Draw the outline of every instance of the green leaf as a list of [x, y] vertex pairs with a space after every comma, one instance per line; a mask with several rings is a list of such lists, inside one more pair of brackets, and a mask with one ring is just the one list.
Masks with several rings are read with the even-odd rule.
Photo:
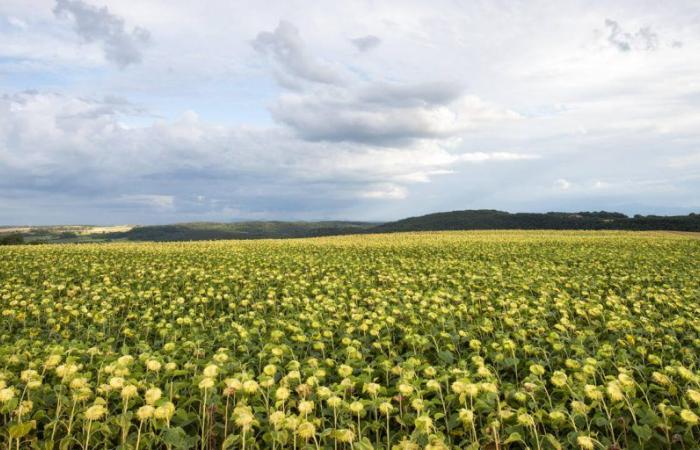
[[81, 443], [76, 440], [75, 438], [69, 437], [64, 437], [59, 443], [59, 449], [62, 450], [68, 450], [72, 448], [78, 448]]
[[26, 422], [17, 424], [13, 424], [8, 427], [9, 435], [12, 439], [16, 439], [21, 438], [27, 435], [32, 430], [36, 427], [36, 421], [30, 421]]
[[168, 428], [163, 435], [163, 442], [166, 444], [171, 446], [176, 449], [180, 449], [185, 450], [191, 448], [196, 444], [197, 438], [188, 436], [186, 432], [180, 427], [175, 427], [173, 428]]
[[513, 367], [519, 364], [520, 360], [518, 358], [511, 357], [504, 359], [504, 361], [503, 362], [505, 367]]
[[7, 414], [13, 411], [17, 406], [19, 402], [19, 400], [16, 396], [2, 405], [0, 412]]
[[557, 450], [562, 450], [563, 448], [562, 444], [551, 434], [546, 434], [545, 437], [552, 447], [553, 447]]
[[287, 443], [289, 439], [289, 432], [286, 430], [275, 430], [270, 432], [270, 436], [274, 441], [283, 445]]
[[505, 444], [509, 444], [515, 442], [524, 442], [522, 436], [517, 432], [512, 432], [504, 442]]
[[447, 364], [453, 364], [454, 362], [454, 357], [452, 353], [452, 352], [445, 350], [438, 352], [438, 357], [439, 357], [441, 361], [445, 362]]
[[360, 442], [354, 445], [354, 448], [360, 450], [373, 450], [374, 448], [370, 440], [366, 437], [364, 437]]
[[652, 428], [664, 424], [660, 417], [656, 415], [653, 411], [647, 408], [645, 408], [638, 412], [639, 422]]
[[179, 408], [176, 411], [173, 417], [172, 422], [180, 427], [184, 427], [192, 423], [196, 420], [197, 416], [189, 413], [184, 410]]
[[222, 449], [226, 449], [231, 448], [240, 440], [240, 436], [236, 434], [232, 434], [231, 436], [230, 434], [222, 444]]
[[592, 422], [597, 426], [602, 428], [607, 426], [608, 424], [608, 419], [600, 415], [599, 415], [595, 417], [594, 418]]
[[652, 432], [648, 425], [633, 425], [632, 428], [633, 432], [643, 441], [647, 441], [651, 439], [652, 435]]

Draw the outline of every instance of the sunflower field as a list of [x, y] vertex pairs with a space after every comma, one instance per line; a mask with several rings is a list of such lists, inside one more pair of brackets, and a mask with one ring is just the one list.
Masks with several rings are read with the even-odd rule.
[[0, 448], [7, 449], [526, 449], [700, 449], [700, 239], [688, 235], [612, 232], [447, 232], [353, 236], [292, 240], [16, 246], [0, 248]]

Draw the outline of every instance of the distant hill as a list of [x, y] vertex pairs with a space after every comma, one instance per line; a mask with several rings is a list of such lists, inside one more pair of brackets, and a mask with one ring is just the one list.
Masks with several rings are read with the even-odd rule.
[[13, 226], [9, 227], [5, 226], [0, 226], [0, 245], [3, 245], [6, 239], [17, 239], [16, 236], [20, 236], [23, 242], [31, 244], [40, 243], [66, 243], [89, 242], [97, 242], [104, 241], [106, 235], [118, 232], [124, 232], [129, 230], [134, 227], [128, 225], [106, 226], [76, 225], [58, 225], [54, 226]]
[[377, 223], [349, 221], [318, 221], [314, 222], [256, 221], [227, 223], [203, 222], [150, 226], [135, 226], [96, 227], [88, 226], [0, 227], [0, 246], [22, 243], [70, 243], [116, 241], [184, 241], [238, 239], [297, 238], [353, 234], [417, 231], [506, 229], [595, 230], [636, 230], [643, 231], [656, 230], [700, 232], [700, 214], [691, 214], [684, 216], [639, 216], [629, 217], [621, 213], [603, 211], [568, 213], [560, 212], [538, 213], [511, 213], [495, 210], [466, 210], [430, 214], [381, 224]]
[[298, 221], [294, 222], [274, 221], [251, 221], [249, 222], [223, 223], [205, 222], [155, 226], [147, 226], [135, 227], [125, 232], [109, 233], [105, 235], [106, 238], [145, 241], [172, 241], [195, 240], [233, 239], [293, 238], [310, 237], [361, 233], [378, 225], [374, 223], [343, 221], [326, 221], [310, 222]]
[[511, 213], [495, 210], [465, 210], [437, 213], [404, 219], [379, 225], [372, 230], [376, 232], [423, 231], [454, 230], [507, 229], [545, 229], [568, 230], [586, 229], [591, 230], [658, 230], [681, 231], [700, 231], [700, 215], [692, 214], [685, 216], [639, 216], [629, 217], [621, 213], [603, 211], [570, 213], [557, 212], [541, 213]]

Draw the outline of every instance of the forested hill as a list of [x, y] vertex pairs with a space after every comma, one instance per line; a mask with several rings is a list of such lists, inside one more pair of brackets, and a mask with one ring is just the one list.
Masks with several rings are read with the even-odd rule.
[[579, 229], [602, 230], [657, 230], [680, 231], [700, 231], [700, 215], [676, 216], [639, 216], [629, 217], [623, 214], [611, 212], [547, 213], [511, 213], [494, 210], [466, 210], [431, 214], [382, 224], [361, 222], [244, 222], [227, 224], [217, 223], [205, 223], [136, 227], [126, 232], [109, 235], [111, 238], [132, 240], [165, 241], [221, 239], [297, 238], [335, 235], [411, 231], [467, 230], [492, 229], [545, 229], [574, 230]]
[[452, 230], [505, 229], [547, 229], [570, 230], [586, 229], [593, 230], [658, 230], [681, 231], [700, 231], [700, 215], [694, 214], [683, 216], [637, 216], [629, 217], [621, 213], [609, 212], [589, 212], [567, 213], [560, 212], [538, 213], [511, 213], [495, 210], [466, 210], [436, 213], [408, 218], [376, 226], [371, 231], [376, 232], [423, 231]]
[[173, 241], [196, 240], [233, 239], [297, 238], [360, 233], [372, 228], [376, 223], [342, 221], [326, 221], [310, 222], [298, 221], [294, 222], [276, 221], [249, 221], [245, 222], [225, 223], [208, 222], [176, 224], [172, 225], [144, 226], [135, 227], [128, 231], [109, 234], [108, 238], [147, 241]]
[[106, 227], [84, 226], [14, 227], [0, 228], [0, 246], [25, 243], [56, 243], [122, 241], [176, 241], [277, 238], [298, 238], [336, 235], [414, 231], [509, 229], [592, 230], [635, 230], [644, 231], [655, 230], [700, 232], [700, 214], [691, 214], [684, 216], [629, 216], [613, 212], [589, 212], [567, 213], [560, 212], [540, 213], [511, 213], [494, 210], [466, 210], [430, 214], [381, 224], [377, 223], [350, 221], [323, 221], [311, 222], [259, 221], [226, 223], [206, 222], [148, 226], [120, 226]]

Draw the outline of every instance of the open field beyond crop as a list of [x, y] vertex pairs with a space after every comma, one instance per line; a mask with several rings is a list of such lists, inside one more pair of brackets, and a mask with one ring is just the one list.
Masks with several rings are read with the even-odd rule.
[[301, 240], [15, 246], [0, 249], [0, 448], [118, 448], [219, 449], [223, 448], [430, 449], [446, 448], [531, 449], [700, 448], [700, 239], [682, 234], [606, 232], [448, 232], [353, 236]]

